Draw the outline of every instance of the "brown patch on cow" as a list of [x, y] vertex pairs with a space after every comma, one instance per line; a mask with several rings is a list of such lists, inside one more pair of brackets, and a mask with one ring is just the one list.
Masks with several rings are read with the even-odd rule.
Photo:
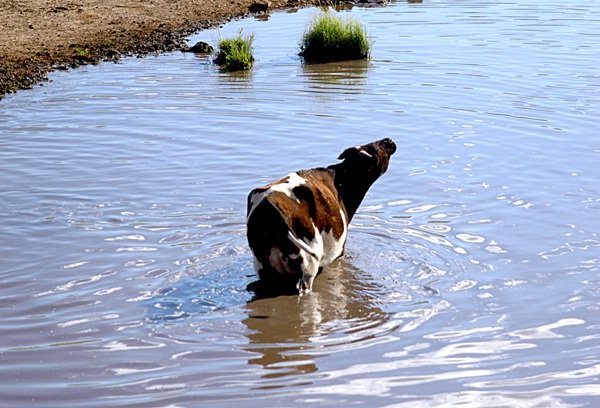
[[343, 211], [347, 220], [348, 218], [345, 209], [340, 201], [337, 190], [334, 184], [334, 178], [331, 170], [325, 169], [301, 170], [297, 173], [311, 183], [314, 197], [315, 207], [315, 214], [311, 217], [317, 229], [322, 232], [326, 233], [333, 229], [334, 236], [338, 239], [342, 236], [345, 227], [340, 215], [340, 211]]

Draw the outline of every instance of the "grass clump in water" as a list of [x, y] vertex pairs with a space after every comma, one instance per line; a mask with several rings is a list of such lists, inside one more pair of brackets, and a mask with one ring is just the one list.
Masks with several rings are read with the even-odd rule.
[[243, 36], [242, 30], [240, 30], [237, 37], [233, 38], [220, 39], [218, 43], [218, 50], [213, 62], [221, 66], [222, 71], [228, 71], [251, 70], [254, 60], [252, 53], [252, 44], [254, 39], [254, 35]]
[[369, 58], [371, 45], [366, 30], [363, 25], [353, 19], [344, 20], [332, 13], [328, 12], [324, 12], [314, 18], [306, 29], [300, 42], [300, 55], [308, 62], [327, 62], [360, 59]]

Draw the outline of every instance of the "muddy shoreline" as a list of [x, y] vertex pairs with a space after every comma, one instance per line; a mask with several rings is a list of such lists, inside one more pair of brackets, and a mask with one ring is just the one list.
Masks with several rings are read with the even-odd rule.
[[[28, 89], [47, 80], [47, 73], [56, 70], [65, 70], [87, 64], [97, 64], [103, 61], [118, 61], [125, 56], [139, 56], [176, 50], [184, 45], [186, 37], [201, 30], [211, 28], [228, 21], [253, 14], [257, 4], [267, 4], [266, 0], [179, 0], [175, 2], [171, 0], [23, 0], [0, 3], [0, 100], [7, 94], [22, 89]], [[304, 7], [316, 3], [316, 0], [271, 0], [267, 11]]]

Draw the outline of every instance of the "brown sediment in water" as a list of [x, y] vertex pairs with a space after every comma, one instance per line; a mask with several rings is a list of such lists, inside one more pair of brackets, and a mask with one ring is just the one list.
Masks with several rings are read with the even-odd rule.
[[[0, 2], [0, 99], [7, 93], [29, 88], [47, 79], [47, 73], [54, 70], [63, 70], [87, 64], [95, 64], [101, 61], [118, 61], [121, 57], [173, 51], [182, 47], [187, 36], [193, 33], [248, 14], [256, 9], [253, 4], [266, 3], [266, 0], [56, 0], [16, 0]], [[300, 7], [313, 4], [315, 0], [270, 0], [269, 10]]]

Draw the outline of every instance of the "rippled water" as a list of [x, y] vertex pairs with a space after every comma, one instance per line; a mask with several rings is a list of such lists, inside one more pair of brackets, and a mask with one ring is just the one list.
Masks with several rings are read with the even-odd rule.
[[[221, 27], [220, 35], [234, 34], [241, 28], [255, 34], [256, 67], [248, 74], [222, 74], [202, 56], [177, 53], [53, 74], [51, 83], [0, 101], [0, 251], [0, 398], [3, 406], [85, 407], [120, 406], [308, 406], [354, 405], [408, 407], [494, 406], [547, 407], [594, 406], [600, 398], [600, 211], [598, 118], [600, 113], [600, 7], [597, 2], [515, 1], [439, 1], [412, 4], [397, 1], [386, 7], [345, 11], [365, 23], [374, 41], [372, 61], [306, 66], [295, 56], [298, 38], [314, 10], [273, 14], [268, 21], [240, 20]], [[352, 225], [345, 256], [325, 270], [308, 296], [255, 299], [245, 287], [254, 280], [244, 223], [247, 191], [296, 169], [331, 164], [344, 147], [392, 136], [400, 146], [387, 174], [374, 185]], [[220, 33], [207, 30], [190, 39], [214, 42]]]

